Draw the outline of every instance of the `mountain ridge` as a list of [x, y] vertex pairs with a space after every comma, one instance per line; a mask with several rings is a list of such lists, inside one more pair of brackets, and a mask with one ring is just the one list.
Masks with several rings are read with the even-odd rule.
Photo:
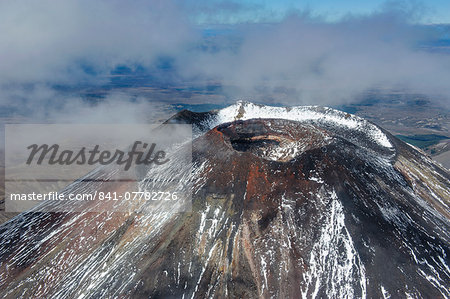
[[[450, 194], [449, 173], [431, 160], [382, 129], [362, 119], [327, 108], [314, 107], [288, 108], [267, 108], [249, 103], [240, 102], [227, 108], [203, 114], [181, 112], [166, 123], [192, 123], [194, 128], [192, 181], [192, 211], [187, 213], [171, 213], [171, 207], [152, 207], [153, 213], [23, 213], [0, 227], [0, 234], [5, 241], [0, 247], [0, 295], [5, 297], [30, 296], [75, 297], [97, 297], [102, 296], [211, 298], [232, 297], [264, 298], [275, 297], [405, 297], [449, 298], [449, 279], [450, 229], [448, 210]], [[137, 186], [116, 185], [128, 190]], [[138, 188], [147, 188], [143, 180]]]

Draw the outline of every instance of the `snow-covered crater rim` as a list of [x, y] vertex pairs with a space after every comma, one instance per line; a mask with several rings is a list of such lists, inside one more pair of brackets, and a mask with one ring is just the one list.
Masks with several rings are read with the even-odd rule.
[[214, 121], [210, 125], [210, 129], [221, 124], [238, 120], [245, 120], [262, 118], [267, 119], [284, 119], [302, 122], [315, 121], [342, 128], [355, 130], [364, 134], [374, 143], [384, 148], [392, 149], [393, 147], [387, 136], [377, 126], [362, 118], [357, 116], [327, 107], [313, 106], [277, 107], [273, 106], [262, 105], [244, 101], [239, 101], [232, 105], [217, 111], [217, 115]]

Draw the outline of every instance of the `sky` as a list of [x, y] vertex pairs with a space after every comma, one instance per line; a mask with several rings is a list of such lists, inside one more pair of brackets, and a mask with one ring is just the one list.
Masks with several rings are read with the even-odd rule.
[[[142, 69], [148, 81], [163, 86], [209, 90], [213, 83], [221, 97], [210, 96], [200, 100], [187, 97], [178, 98], [172, 93], [165, 95], [166, 100], [190, 103], [201, 101], [213, 103], [246, 99], [261, 102], [295, 105], [315, 104], [333, 106], [350, 103], [367, 90], [378, 89], [398, 89], [424, 94], [447, 104], [450, 94], [450, 58], [449, 27], [424, 26], [424, 24], [447, 22], [450, 16], [449, 3], [437, 0], [424, 2], [408, 1], [265, 1], [139, 0], [134, 1], [106, 0], [1, 0], [0, 6], [0, 105], [3, 111], [17, 111], [39, 121], [55, 117], [58, 121], [83, 122], [139, 122], [143, 116], [151, 114], [149, 103], [158, 108], [162, 98], [147, 87], [145, 95], [137, 95], [106, 88], [120, 68], [128, 68], [133, 75]], [[96, 103], [88, 102], [77, 91], [81, 86], [107, 90], [104, 99]], [[143, 87], [135, 82], [134, 91]]]
[[[197, 14], [192, 18], [199, 23], [215, 23], [256, 22], [266, 21], [268, 22], [279, 21], [294, 11], [307, 11], [315, 16], [320, 17], [329, 22], [335, 22], [349, 15], [354, 15], [371, 14], [381, 10], [386, 6], [411, 7], [421, 10], [420, 19], [415, 21], [425, 24], [446, 24], [450, 23], [450, 1], [445, 0], [411, 1], [359, 0], [310, 0], [306, 1], [290, 0], [267, 1], [255, 0], [229, 1], [221, 1], [213, 0], [206, 3], [194, 4], [199, 1], [191, 0], [183, 1], [188, 8], [197, 8]], [[204, 9], [202, 14], [202, 5]], [[218, 5], [221, 9], [217, 9]]]

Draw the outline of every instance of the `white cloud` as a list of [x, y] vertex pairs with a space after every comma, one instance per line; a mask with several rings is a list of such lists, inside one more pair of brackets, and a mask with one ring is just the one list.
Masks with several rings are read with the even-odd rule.
[[171, 1], [145, 0], [129, 2], [114, 0], [110, 1], [68, 0], [58, 1], [46, 0], [34, 1], [30, 0], [18, 1], [5, 0], [0, 2], [0, 55], [2, 62], [0, 66], [0, 82], [4, 83], [38, 82], [61, 82], [70, 83], [86, 76], [80, 66], [84, 64], [94, 66], [99, 73], [107, 72], [118, 64], [139, 63], [144, 65], [152, 63], [157, 55], [174, 55], [186, 41], [190, 40], [193, 32], [181, 12]]
[[432, 95], [449, 95], [450, 89], [447, 83], [450, 78], [450, 56], [446, 53], [429, 52], [421, 48], [421, 43], [437, 38], [435, 29], [409, 24], [404, 14], [389, 11], [362, 17], [349, 17], [335, 23], [326, 23], [307, 17], [292, 16], [277, 24], [263, 24], [236, 26], [242, 37], [242, 44], [236, 49], [231, 50], [224, 46], [225, 50], [211, 53], [199, 53], [187, 59], [185, 71], [196, 75], [203, 74], [220, 79], [225, 86], [231, 86], [229, 94], [236, 97], [243, 95], [265, 99], [273, 97], [275, 102], [333, 104], [353, 100], [355, 96], [369, 89], [379, 88], [388, 89], [400, 89]]
[[[331, 24], [305, 14], [294, 14], [278, 23], [268, 24], [258, 23], [219, 27], [226, 30], [214, 36], [202, 37], [201, 28], [189, 22], [195, 9], [203, 14], [215, 14], [215, 5], [201, 3], [192, 10], [177, 2], [161, 0], [119, 1], [60, 0], [20, 1], [2, 0], [0, 6], [0, 104], [21, 107], [40, 118], [49, 116], [48, 110], [71, 119], [70, 114], [87, 115], [86, 122], [96, 117], [102, 119], [112, 115], [126, 119], [141, 117], [147, 101], [139, 100], [136, 106], [128, 107], [130, 95], [118, 94], [110, 95], [98, 105], [87, 104], [77, 95], [63, 95], [52, 88], [56, 84], [75, 86], [82, 84], [95, 86], [107, 82], [109, 73], [118, 65], [145, 66], [152, 67], [158, 57], [172, 57], [174, 68], [171, 78], [181, 78], [185, 87], [200, 86], [209, 80], [222, 84], [222, 92], [230, 98], [247, 97], [262, 101], [272, 101], [293, 104], [318, 104], [329, 105], [353, 101], [356, 95], [373, 88], [399, 88], [431, 95], [449, 97], [450, 57], [448, 53], [424, 50], [421, 43], [438, 38], [435, 28], [413, 25], [410, 20], [417, 20], [421, 10], [392, 5], [376, 13], [364, 16], [350, 16]], [[233, 12], [243, 9], [248, 12], [248, 6], [241, 6], [234, 2], [219, 2], [217, 9]], [[156, 70], [153, 77], [162, 75]], [[67, 97], [58, 104], [61, 96]]]

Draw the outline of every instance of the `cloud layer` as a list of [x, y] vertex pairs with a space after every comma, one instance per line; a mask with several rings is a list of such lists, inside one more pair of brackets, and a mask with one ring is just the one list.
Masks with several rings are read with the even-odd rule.
[[240, 46], [232, 51], [227, 49], [211, 53], [199, 53], [198, 57], [187, 61], [191, 63], [185, 70], [217, 78], [226, 86], [231, 86], [230, 96], [244, 95], [271, 98], [282, 102], [301, 103], [333, 104], [339, 102], [351, 101], [359, 94], [369, 89], [399, 89], [432, 95], [449, 95], [450, 89], [447, 83], [450, 78], [450, 56], [446, 53], [426, 51], [422, 45], [438, 38], [434, 28], [410, 25], [403, 15], [386, 12], [364, 17], [350, 17], [337, 23], [329, 24], [305, 17], [293, 16], [286, 18], [279, 24], [244, 26], [237, 29], [243, 36]]
[[169, 1], [135, 1], [131, 4], [116, 0], [108, 1], [71, 0], [57, 1], [44, 0], [38, 1], [25, 0], [21, 1], [4, 0], [0, 4], [0, 56], [2, 60], [0, 67], [0, 82], [69, 82], [82, 79], [86, 72], [83, 68], [88, 66], [96, 73], [107, 73], [117, 65], [130, 63], [149, 64], [159, 55], [176, 55], [185, 42], [192, 40], [192, 29], [180, 11]]
[[[213, 91], [231, 100], [242, 97], [259, 101], [292, 104], [310, 104], [333, 105], [352, 102], [359, 95], [370, 89], [398, 89], [424, 94], [449, 101], [450, 56], [443, 46], [438, 49], [431, 45], [445, 36], [446, 27], [420, 26], [415, 24], [422, 10], [390, 3], [369, 16], [348, 16], [337, 22], [328, 23], [307, 13], [294, 12], [277, 23], [264, 23], [200, 26], [194, 23], [193, 12], [200, 11], [203, 17], [222, 11], [233, 12], [250, 8], [232, 2], [222, 1], [215, 4], [197, 4], [194, 8], [176, 1], [141, 0], [128, 3], [116, 0], [15, 1], [5, 0], [0, 2], [0, 105], [4, 107], [12, 106], [46, 118], [51, 110], [68, 117], [75, 112], [88, 116], [87, 120], [97, 117], [103, 119], [117, 111], [117, 116], [126, 119], [141, 117], [142, 105], [155, 100], [151, 94], [133, 103], [129, 94], [113, 92], [97, 105], [87, 104], [74, 90], [78, 86], [104, 86], [110, 84], [111, 72], [122, 66], [145, 69], [149, 79], [148, 85], [157, 84], [172, 87], [207, 89], [212, 81], [218, 88]], [[70, 94], [60, 92], [55, 86], [75, 87]], [[203, 96], [196, 101], [214, 102], [216, 97]], [[189, 102], [190, 98], [172, 98], [169, 92], [170, 101]], [[163, 58], [171, 63], [167, 66], [158, 66]], [[137, 102], [136, 108], [124, 108]]]

